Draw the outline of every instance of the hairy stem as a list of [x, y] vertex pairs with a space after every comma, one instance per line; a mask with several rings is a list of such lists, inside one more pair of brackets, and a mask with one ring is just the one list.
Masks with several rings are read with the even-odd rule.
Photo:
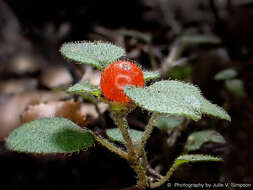
[[128, 126], [125, 114], [117, 113], [119, 112], [115, 112], [113, 113], [113, 117], [115, 121], [115, 122], [119, 128], [121, 132], [126, 144], [125, 143], [128, 153], [128, 160], [133, 163], [136, 159], [136, 155], [134, 146], [131, 138], [130, 137], [128, 130]]
[[132, 166], [137, 175], [138, 178], [137, 185], [136, 185], [138, 189], [142, 190], [146, 189], [147, 185], [147, 178], [145, 170], [146, 172], [146, 168], [143, 168], [142, 166], [141, 159], [138, 159], [135, 165]]
[[97, 141], [102, 145], [108, 149], [112, 152], [113, 152], [117, 154], [121, 157], [127, 160], [128, 160], [128, 156], [127, 152], [126, 152], [119, 148], [114, 144], [110, 142], [106, 139], [105, 140], [102, 136], [95, 134], [93, 131], [92, 133], [96, 140]]
[[144, 150], [143, 156], [141, 157], [142, 161], [141, 159], [142, 163], [142, 167], [146, 169], [147, 169], [148, 163], [147, 155], [145, 151]]
[[174, 163], [167, 173], [166, 176], [165, 176], [157, 182], [152, 183], [150, 184], [150, 188], [153, 189], [159, 187], [169, 180], [172, 175], [179, 165], [175, 163]]
[[140, 142], [139, 143], [137, 147], [137, 158], [142, 157], [144, 153], [145, 146], [149, 137], [153, 130], [155, 121], [157, 120], [158, 116], [158, 114], [157, 113], [153, 113], [147, 125], [143, 135]]
[[131, 138], [128, 131], [128, 124], [126, 119], [126, 115], [125, 113], [117, 112], [113, 112], [113, 117], [117, 125], [121, 131], [123, 137], [126, 143], [126, 147], [128, 152], [128, 160], [130, 164], [131, 167], [133, 168], [137, 175], [138, 180], [136, 185], [138, 189], [143, 190], [146, 188], [147, 184], [146, 168], [143, 168], [142, 163], [142, 159], [137, 157], [135, 148]]
[[163, 178], [165, 176], [160, 175], [157, 171], [150, 167], [152, 166], [148, 165], [147, 168], [148, 173], [152, 176], [153, 176], [158, 179], [159, 179], [159, 180]]

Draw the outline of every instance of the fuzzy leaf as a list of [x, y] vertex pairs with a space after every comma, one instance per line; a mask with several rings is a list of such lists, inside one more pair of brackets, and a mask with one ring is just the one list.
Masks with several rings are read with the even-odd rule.
[[29, 122], [24, 124], [18, 128], [11, 132], [7, 139], [6, 144], [6, 148], [13, 151], [22, 152], [42, 154], [57, 153], [71, 153], [86, 149], [94, 144], [95, 141], [93, 136], [86, 130], [81, 128], [69, 120], [62, 118], [45, 118]]
[[129, 98], [134, 101], [137, 105], [146, 110], [152, 112], [156, 112], [162, 114], [166, 114], [174, 116], [182, 116], [190, 118], [197, 121], [201, 118], [201, 113], [211, 115], [222, 119], [231, 120], [228, 114], [220, 107], [216, 105], [211, 103], [202, 96], [198, 88], [190, 84], [182, 82], [171, 80], [164, 81], [160, 81], [153, 84], [148, 87], [141, 88], [130, 86], [125, 87], [124, 91]]
[[185, 146], [185, 149], [188, 151], [194, 151], [200, 149], [203, 144], [206, 143], [210, 142], [215, 143], [225, 144], [226, 142], [222, 135], [216, 131], [212, 130], [203, 130], [205, 131], [201, 131], [195, 132], [188, 136]]
[[143, 71], [144, 77], [145, 82], [152, 80], [154, 80], [160, 77], [160, 73], [158, 72], [147, 71]]
[[183, 117], [173, 116], [166, 116], [160, 115], [156, 121], [154, 125], [155, 126], [162, 130], [174, 129], [175, 128], [181, 126], [181, 125], [184, 121], [184, 118]]
[[193, 35], [186, 35], [182, 37], [182, 41], [187, 44], [193, 45], [196, 44], [219, 44], [221, 43], [221, 39], [216, 36], [212, 35], [202, 34], [195, 34]]
[[[111, 129], [107, 129], [106, 131], [106, 135], [113, 140], [124, 144], [125, 142], [124, 138], [123, 137], [119, 128], [113, 128]], [[134, 144], [138, 144], [142, 137], [143, 133], [144, 132], [132, 129], [129, 129], [128, 131], [131, 138]]]
[[224, 109], [220, 107], [215, 104], [213, 104], [209, 101], [203, 97], [202, 96], [201, 103], [201, 112], [204, 114], [210, 115], [218, 118], [223, 119], [230, 121], [231, 121], [231, 118], [230, 117]]
[[186, 155], [182, 155], [177, 158], [174, 163], [174, 167], [176, 168], [185, 163], [204, 162], [202, 161], [214, 161], [218, 162], [219, 161], [224, 161], [220, 158], [208, 155], [196, 154], [184, 154]]
[[75, 94], [88, 94], [96, 96], [99, 96], [100, 92], [101, 91], [87, 81], [82, 81], [78, 83], [73, 86], [72, 86], [69, 88], [68, 88], [67, 92]]
[[224, 80], [231, 79], [235, 77], [236, 77], [237, 73], [237, 71], [231, 68], [227, 69], [226, 69], [219, 72], [215, 75], [214, 79], [217, 80]]
[[61, 46], [60, 51], [62, 55], [71, 60], [75, 61], [79, 63], [88, 64], [93, 66], [100, 70], [101, 70], [108, 65], [126, 54], [124, 49], [114, 45], [110, 43], [100, 42], [89, 42], [84, 41], [80, 42], [73, 42], [65, 43]]
[[199, 89], [192, 85], [177, 81], [170, 80], [168, 81], [160, 81], [155, 83], [148, 87], [144, 88], [139, 88], [131, 86], [125, 87], [125, 92], [127, 96], [135, 102], [138, 106], [151, 112], [156, 112], [162, 114], [166, 114], [178, 116], [183, 116], [191, 118], [196, 121], [201, 118], [200, 107], [200, 101], [201, 97]]

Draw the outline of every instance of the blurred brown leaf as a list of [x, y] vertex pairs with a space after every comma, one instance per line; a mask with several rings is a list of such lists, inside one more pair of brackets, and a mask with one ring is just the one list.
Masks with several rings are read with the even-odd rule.
[[51, 101], [58, 100], [70, 96], [63, 92], [59, 92], [39, 91], [32, 91], [30, 92], [25, 92], [21, 93], [11, 96], [0, 96], [0, 139], [4, 138], [5, 137], [9, 134], [9, 132], [16, 128], [20, 125], [20, 116], [24, 111], [28, 105], [35, 104], [37, 104], [44, 101]]
[[28, 106], [28, 109], [22, 114], [21, 118], [21, 122], [23, 123], [27, 122], [41, 118], [48, 117], [63, 117], [68, 119], [72, 121], [78, 125], [84, 125], [85, 119], [85, 115], [80, 112], [81, 105], [82, 103], [81, 101], [75, 102], [71, 100], [67, 100], [69, 101], [54, 101], [46, 103], [41, 103], [36, 105], [32, 105]]

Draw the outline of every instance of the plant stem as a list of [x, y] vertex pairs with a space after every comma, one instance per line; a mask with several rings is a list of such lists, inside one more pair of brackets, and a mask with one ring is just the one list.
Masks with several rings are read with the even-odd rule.
[[153, 125], [156, 120], [159, 114], [153, 113], [145, 130], [141, 140], [137, 147], [136, 155], [137, 159], [137, 163], [135, 167], [135, 170], [138, 176], [139, 181], [138, 179], [137, 187], [140, 189], [145, 189], [147, 185], [147, 178], [146, 174], [147, 164], [147, 158], [145, 150], [144, 150], [147, 140], [152, 132], [153, 128]]
[[134, 146], [131, 138], [130, 137], [128, 130], [128, 126], [125, 114], [123, 114], [119, 112], [113, 112], [113, 117], [116, 123], [119, 128], [126, 143], [126, 145], [125, 143], [128, 153], [128, 160], [133, 163], [134, 163], [136, 159], [136, 155]]
[[146, 188], [147, 184], [147, 177], [145, 172], [147, 168], [143, 168], [141, 158], [138, 158], [136, 154], [136, 151], [133, 143], [128, 131], [128, 126], [126, 118], [126, 113], [118, 112], [113, 112], [113, 118], [114, 118], [117, 125], [121, 131], [123, 137], [126, 143], [126, 147], [128, 151], [128, 160], [130, 164], [131, 167], [133, 168], [137, 175], [138, 180], [136, 185], [138, 189], [143, 190]]
[[142, 162], [142, 167], [146, 169], [147, 169], [148, 164], [147, 155], [145, 151], [144, 152], [142, 158], [141, 156]]
[[152, 166], [148, 165], [147, 168], [147, 169], [150, 174], [151, 175], [160, 180], [161, 179], [165, 176], [160, 175], [157, 171], [150, 167]]
[[142, 190], [146, 189], [147, 185], [147, 178], [145, 170], [146, 172], [146, 167], [145, 169], [143, 168], [141, 163], [141, 159], [137, 159], [136, 162], [136, 164], [131, 166], [133, 167], [133, 168], [136, 173], [138, 178], [137, 185], [136, 185], [138, 189]]
[[143, 135], [140, 142], [139, 143], [137, 147], [137, 158], [142, 157], [144, 153], [145, 146], [149, 137], [153, 130], [155, 121], [156, 121], [158, 117], [158, 113], [153, 113], [147, 125]]
[[95, 134], [93, 131], [92, 133], [96, 140], [97, 141], [102, 145], [104, 146], [112, 152], [113, 152], [117, 154], [121, 157], [127, 160], [128, 160], [128, 156], [127, 152], [126, 152], [119, 148], [114, 144], [110, 142], [106, 139], [105, 140], [102, 136]]
[[[148, 178], [146, 174], [148, 163], [146, 152], [144, 150], [144, 152], [143, 156], [138, 158], [137, 160], [137, 164], [135, 170], [138, 176], [138, 180], [137, 187], [140, 189], [145, 189], [148, 185]], [[140, 170], [142, 171], [137, 171]]]
[[167, 176], [165, 176], [157, 182], [152, 183], [150, 184], [150, 188], [153, 189], [159, 187], [169, 180], [172, 175], [179, 165], [175, 162], [169, 170], [166, 175]]

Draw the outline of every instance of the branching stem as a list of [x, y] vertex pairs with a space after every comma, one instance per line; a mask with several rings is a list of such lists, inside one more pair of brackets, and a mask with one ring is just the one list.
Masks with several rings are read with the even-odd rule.
[[137, 157], [136, 151], [133, 143], [128, 131], [128, 124], [126, 118], [126, 113], [117, 112], [113, 112], [113, 117], [116, 123], [119, 128], [126, 143], [126, 145], [125, 143], [128, 153], [128, 160], [132, 168], [133, 168], [137, 175], [138, 180], [137, 183], [137, 188], [141, 190], [143, 190], [146, 188], [147, 184], [146, 168], [143, 167], [142, 163], [142, 159]]
[[137, 158], [142, 157], [144, 153], [145, 146], [147, 142], [147, 141], [151, 134], [153, 130], [155, 121], [157, 120], [158, 116], [158, 114], [157, 113], [153, 113], [147, 125], [143, 135], [140, 142], [139, 143], [137, 147]]
[[162, 178], [157, 182], [152, 183], [150, 184], [150, 188], [153, 189], [159, 187], [169, 180], [172, 175], [179, 165], [175, 162], [166, 174], [167, 175]]
[[130, 162], [134, 162], [136, 159], [136, 155], [133, 143], [128, 131], [128, 126], [125, 114], [122, 114], [118, 112], [113, 112], [113, 117], [115, 121], [115, 122], [119, 128], [125, 141], [125, 143], [128, 153], [128, 159]]
[[103, 146], [110, 150], [112, 152], [113, 152], [117, 154], [121, 157], [127, 160], [128, 160], [128, 156], [127, 152], [126, 152], [120, 148], [119, 148], [114, 144], [110, 142], [106, 139], [105, 140], [102, 136], [95, 134], [94, 132], [92, 133], [96, 140], [97, 141]]

